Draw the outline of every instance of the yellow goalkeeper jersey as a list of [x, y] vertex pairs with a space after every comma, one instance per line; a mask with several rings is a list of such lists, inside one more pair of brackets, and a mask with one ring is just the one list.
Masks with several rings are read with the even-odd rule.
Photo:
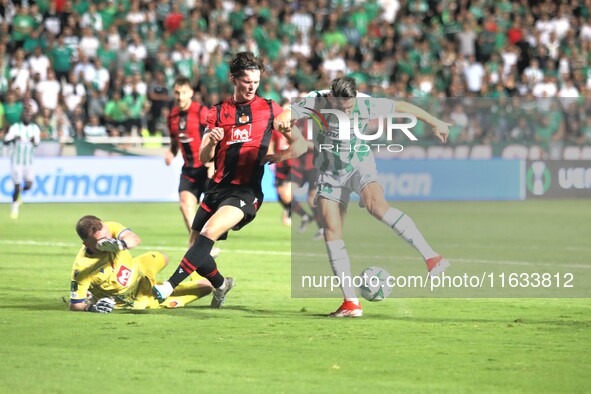
[[[92, 253], [84, 245], [76, 256], [72, 270], [70, 303], [85, 303], [89, 290], [95, 298], [113, 297], [119, 306], [132, 306], [142, 283], [149, 280], [142, 270], [140, 262], [133, 258], [128, 250], [123, 250], [115, 253], [103, 252]], [[125, 231], [130, 230], [117, 222], [104, 222], [110, 231], [111, 237], [117, 239]]]

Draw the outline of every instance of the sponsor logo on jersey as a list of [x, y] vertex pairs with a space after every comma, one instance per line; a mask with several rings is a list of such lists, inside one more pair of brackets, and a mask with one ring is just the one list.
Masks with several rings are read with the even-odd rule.
[[231, 131], [230, 140], [226, 142], [229, 145], [237, 143], [242, 143], [252, 141], [251, 135], [252, 129], [252, 124], [247, 124], [243, 126], [233, 126]]
[[124, 287], [127, 286], [131, 278], [132, 274], [132, 270], [123, 265], [121, 265], [117, 274], [117, 282]]

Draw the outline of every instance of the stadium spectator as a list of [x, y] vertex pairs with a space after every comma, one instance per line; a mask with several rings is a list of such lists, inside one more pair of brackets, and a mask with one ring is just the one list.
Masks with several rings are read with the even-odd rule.
[[164, 301], [181, 282], [191, 273], [196, 271], [211, 282], [214, 288], [211, 306], [219, 309], [225, 301], [226, 295], [235, 286], [232, 278], [223, 277], [210, 253], [215, 242], [231, 229], [239, 230], [255, 218], [257, 212], [263, 202], [261, 183], [264, 170], [263, 163], [268, 149], [273, 127], [278, 128], [292, 143], [292, 147], [268, 159], [275, 162], [281, 161], [291, 154], [298, 156], [306, 150], [305, 140], [291, 128], [289, 118], [280, 124], [274, 120], [283, 110], [277, 103], [257, 97], [256, 92], [264, 67], [262, 59], [255, 57], [252, 52], [242, 52], [235, 55], [230, 62], [230, 73], [234, 91], [232, 97], [211, 108], [207, 120], [207, 128], [201, 145], [199, 158], [202, 163], [214, 159], [215, 171], [211, 186], [206, 193], [192, 224], [190, 247], [175, 272], [164, 284], [154, 286], [154, 293], [158, 299]]
[[61, 94], [68, 113], [72, 113], [77, 106], [84, 105], [87, 95], [87, 90], [82, 82], [80, 82], [78, 76], [73, 70], [69, 75], [69, 80], [62, 83]]
[[79, 44], [79, 49], [88, 59], [93, 60], [96, 58], [98, 50], [100, 46], [100, 42], [96, 36], [96, 33], [92, 31], [91, 27], [87, 27], [82, 30], [82, 35]]
[[34, 176], [33, 161], [35, 149], [40, 143], [40, 129], [33, 121], [32, 115], [29, 109], [25, 108], [20, 121], [11, 125], [3, 141], [5, 145], [9, 145], [10, 151], [11, 176], [14, 186], [12, 200], [10, 218], [17, 219], [19, 215], [19, 208], [21, 204], [21, 185], [24, 181], [22, 192], [30, 190], [33, 185]]
[[10, 44], [13, 53], [17, 49], [22, 47], [25, 41], [30, 35], [32, 31], [36, 29], [36, 22], [29, 12], [29, 7], [21, 4], [16, 4], [16, 15], [12, 19], [12, 32]]
[[[0, 94], [6, 95], [9, 90], [18, 94], [18, 100], [45, 78], [44, 57], [49, 58], [57, 80], [62, 82], [75, 67], [87, 69], [86, 64], [78, 65], [79, 49], [91, 58], [100, 58], [110, 75], [108, 96], [122, 86], [115, 76], [120, 68], [125, 68], [129, 76], [140, 71], [144, 81], [149, 84], [155, 69], [164, 69], [169, 91], [179, 71], [191, 77], [204, 97], [214, 94], [229, 95], [223, 68], [224, 60], [241, 51], [252, 50], [269, 59], [269, 71], [289, 76], [272, 79], [273, 90], [291, 95], [325, 86], [333, 76], [349, 75], [357, 79], [359, 89], [373, 95], [437, 97], [442, 91], [446, 97], [464, 97], [468, 94], [493, 97], [504, 95], [526, 97], [534, 90], [536, 96], [556, 97], [567, 79], [572, 80], [572, 87], [562, 93], [578, 91], [582, 99], [576, 104], [578, 109], [590, 94], [583, 88], [591, 83], [591, 74], [587, 69], [587, 57], [591, 50], [589, 7], [585, 2], [547, 2], [528, 6], [517, 0], [498, 2], [490, 0], [450, 3], [446, 6], [438, 2], [385, 0], [355, 3], [335, 1], [306, 2], [298, 1], [286, 2], [253, 0], [245, 4], [224, 1], [179, 3], [171, 10], [172, 1], [96, 1], [87, 2], [6, 2], [0, 13], [0, 41], [9, 46], [7, 51], [0, 43]], [[349, 39], [345, 51], [331, 52], [333, 42], [337, 48], [343, 36]], [[486, 72], [481, 88], [477, 90], [478, 61]], [[544, 84], [541, 75], [551, 75], [555, 88]], [[84, 78], [88, 89], [97, 79]], [[204, 76], [211, 67], [216, 80]], [[127, 52], [136, 52], [136, 59], [131, 63]], [[187, 48], [193, 64], [188, 61], [184, 52]], [[97, 33], [89, 38], [86, 27]], [[454, 105], [447, 103], [442, 111], [450, 110]], [[470, 53], [475, 55], [476, 63], [469, 59]], [[168, 31], [166, 20], [173, 22]], [[96, 49], [96, 38], [102, 44]], [[538, 67], [531, 67], [536, 59]]]
[[96, 69], [93, 63], [84, 52], [79, 52], [79, 59], [77, 63], [73, 69], [74, 73], [80, 78], [78, 79], [86, 85], [84, 86], [89, 86], [95, 78], [96, 74]]
[[51, 63], [49, 59], [43, 52], [43, 48], [40, 46], [36, 46], [33, 51], [33, 54], [29, 55], [28, 61], [31, 71], [32, 75], [39, 74], [41, 82], [47, 79], [48, 70], [50, 67]]
[[57, 45], [52, 49], [51, 53], [51, 57], [53, 68], [56, 74], [56, 78], [60, 81], [66, 80], [70, 72], [72, 65], [73, 49], [66, 45], [64, 35], [60, 35], [58, 38]]
[[130, 229], [116, 222], [103, 222], [97, 216], [87, 215], [79, 219], [76, 225], [76, 231], [83, 244], [75, 259], [72, 269], [69, 310], [103, 313], [109, 313], [118, 307], [138, 310], [160, 308], [176, 308], [184, 306], [211, 293], [212, 288], [208, 281], [195, 275], [191, 282], [179, 286], [166, 303], [159, 304], [151, 293], [151, 288], [156, 283], [156, 276], [168, 263], [168, 257], [161, 252], [151, 251], [133, 258], [129, 250], [136, 248], [141, 242], [141, 238]]
[[133, 135], [139, 135], [144, 127], [143, 125], [145, 120], [146, 108], [146, 92], [145, 83], [139, 80], [139, 74], [136, 78], [132, 77], [130, 85], [124, 85], [124, 89], [125, 95], [123, 99], [128, 110], [128, 117], [126, 127], [129, 132]]
[[109, 134], [112, 136], [120, 136], [126, 132], [126, 123], [129, 117], [129, 109], [125, 101], [122, 99], [120, 90], [117, 90], [112, 93], [112, 98], [107, 103], [104, 112], [104, 116]]
[[13, 91], [9, 91], [6, 96], [6, 100], [4, 103], [4, 116], [6, 121], [6, 125], [9, 127], [14, 124], [20, 122], [21, 118], [24, 108], [22, 101], [17, 99], [16, 93]]
[[52, 131], [52, 135], [57, 136], [58, 140], [63, 143], [70, 142], [75, 135], [73, 128], [68, 117], [64, 112], [61, 106], [58, 106], [55, 111], [54, 111], [50, 120], [50, 126]]
[[47, 79], [40, 82], [39, 83], [36, 90], [37, 92], [37, 100], [39, 105], [43, 108], [47, 108], [53, 111], [58, 107], [61, 90], [61, 85], [57, 79], [54, 70], [49, 70], [47, 74]]
[[106, 127], [100, 124], [100, 118], [95, 115], [89, 117], [89, 124], [84, 125], [83, 132], [83, 138], [90, 137], [108, 137]]
[[27, 90], [31, 75], [29, 66], [26, 62], [25, 57], [25, 52], [20, 48], [16, 50], [13, 61], [9, 69], [8, 76], [9, 82], [11, 89], [17, 93], [19, 98], [22, 98], [24, 94]]

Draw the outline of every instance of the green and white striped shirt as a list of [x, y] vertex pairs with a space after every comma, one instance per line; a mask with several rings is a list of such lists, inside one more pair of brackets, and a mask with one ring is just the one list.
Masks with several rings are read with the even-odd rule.
[[4, 143], [9, 145], [10, 149], [10, 159], [12, 165], [31, 165], [33, 159], [35, 148], [40, 142], [40, 128], [35, 124], [31, 123], [27, 125], [21, 122], [14, 124], [10, 127], [6, 136], [5, 135]]
[[315, 147], [314, 152], [314, 164], [317, 169], [324, 172], [329, 171], [336, 173], [344, 173], [351, 172], [361, 164], [365, 158], [372, 154], [369, 147], [361, 146], [366, 143], [357, 137], [354, 126], [359, 134], [365, 135], [371, 120], [394, 112], [394, 100], [379, 98], [372, 98], [368, 95], [358, 92], [353, 113], [349, 120], [349, 138], [341, 139], [339, 133], [339, 121], [335, 115], [328, 113], [322, 113], [323, 109], [332, 109], [327, 98], [330, 90], [312, 91], [304, 98], [291, 105], [292, 119], [311, 119], [310, 125], [313, 129], [312, 136]]

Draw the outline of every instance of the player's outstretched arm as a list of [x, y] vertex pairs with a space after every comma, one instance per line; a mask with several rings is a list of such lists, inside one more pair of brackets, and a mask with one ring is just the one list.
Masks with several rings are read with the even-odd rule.
[[108, 297], [99, 299], [96, 303], [91, 304], [81, 303], [74, 304], [70, 303], [69, 311], [75, 311], [82, 312], [84, 311], [98, 313], [111, 313], [114, 309], [116, 304], [114, 300]]
[[401, 101], [397, 101], [394, 103], [396, 111], [411, 114], [417, 117], [417, 119], [421, 120], [429, 124], [433, 127], [435, 135], [441, 142], [445, 143], [449, 134], [449, 127], [451, 124], [443, 121], [430, 114], [426, 111], [414, 105], [407, 102]]
[[299, 130], [294, 124], [295, 123], [292, 118], [291, 107], [287, 106], [274, 120], [274, 128], [285, 136], [290, 146], [288, 150], [288, 156], [285, 158], [295, 158], [300, 156], [306, 152], [308, 148], [308, 144]]

